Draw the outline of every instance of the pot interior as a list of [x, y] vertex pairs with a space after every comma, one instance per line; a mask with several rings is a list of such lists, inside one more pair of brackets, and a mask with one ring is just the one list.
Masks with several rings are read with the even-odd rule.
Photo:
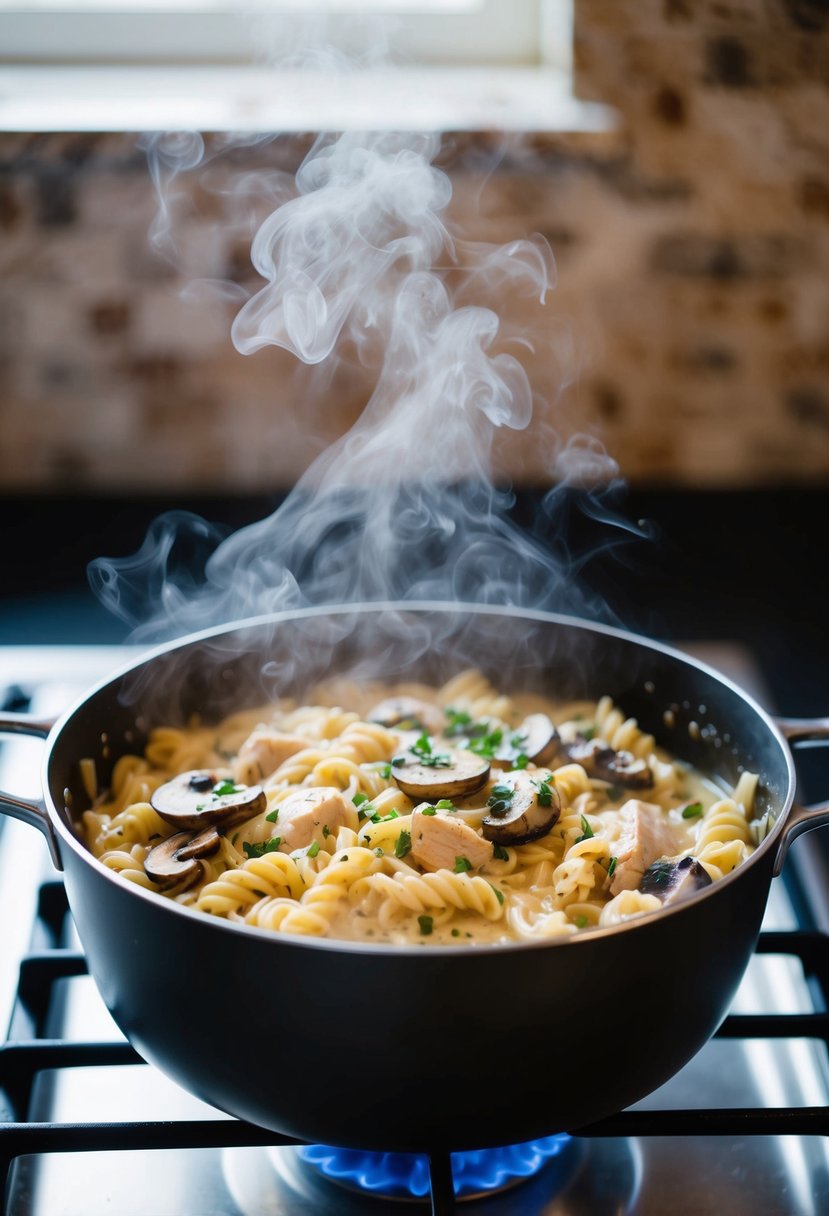
[[106, 788], [116, 758], [142, 749], [150, 727], [163, 724], [184, 725], [195, 714], [212, 724], [232, 711], [252, 707], [283, 695], [302, 700], [321, 679], [343, 673], [356, 680], [419, 681], [438, 686], [465, 667], [479, 667], [496, 687], [506, 692], [533, 691], [556, 700], [594, 699], [607, 694], [665, 748], [723, 785], [733, 786], [744, 769], [761, 773], [754, 817], [777, 819], [790, 793], [790, 759], [765, 719], [741, 693], [694, 662], [632, 635], [560, 617], [489, 608], [402, 605], [321, 610], [264, 619], [185, 640], [152, 655], [94, 691], [66, 720], [48, 761], [48, 788], [54, 806], [67, 824], [90, 804], [77, 763], [83, 756], [95, 759], [99, 788]]

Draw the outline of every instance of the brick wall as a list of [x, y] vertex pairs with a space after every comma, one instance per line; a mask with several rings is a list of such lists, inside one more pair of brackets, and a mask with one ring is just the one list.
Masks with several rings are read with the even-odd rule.
[[[619, 128], [610, 134], [508, 138], [482, 134], [448, 137], [442, 158], [454, 184], [449, 220], [472, 239], [507, 241], [538, 230], [551, 241], [558, 267], [558, 283], [545, 316], [544, 337], [526, 363], [543, 405], [531, 431], [509, 437], [498, 454], [500, 469], [526, 483], [553, 478], [555, 439], [576, 431], [599, 434], [626, 476], [639, 483], [743, 485], [826, 480], [829, 456], [829, 9], [818, 0], [576, 0], [577, 91], [618, 107]], [[371, 377], [345, 364], [323, 379], [277, 349], [242, 357], [228, 334], [241, 289], [257, 286], [249, 258], [249, 233], [265, 213], [274, 173], [294, 171], [308, 142], [294, 137], [223, 151], [213, 139], [208, 169], [181, 177], [176, 205], [177, 265], [152, 251], [148, 238], [156, 205], [143, 151], [127, 135], [5, 136], [0, 143], [0, 488], [260, 491], [290, 484], [324, 444], [352, 422], [371, 389]], [[240, 201], [239, 187], [255, 169], [266, 173]], [[197, 284], [202, 278], [225, 283], [224, 298]]]

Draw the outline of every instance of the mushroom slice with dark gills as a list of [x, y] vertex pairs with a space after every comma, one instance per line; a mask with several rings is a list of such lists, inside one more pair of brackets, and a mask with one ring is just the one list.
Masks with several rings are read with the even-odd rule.
[[220, 837], [215, 828], [211, 826], [195, 835], [191, 832], [179, 832], [163, 841], [150, 850], [144, 862], [146, 875], [161, 888], [180, 885], [185, 890], [200, 880], [203, 872], [199, 859], [216, 852], [220, 844]]
[[367, 720], [391, 729], [402, 731], [414, 731], [438, 734], [445, 728], [446, 722], [445, 714], [439, 707], [414, 697], [402, 695], [387, 699], [374, 706], [367, 716]]
[[589, 776], [624, 788], [643, 789], [653, 786], [653, 774], [646, 760], [637, 758], [627, 751], [617, 751], [606, 745], [602, 740], [578, 738], [572, 742], [563, 744], [563, 750], [571, 761], [582, 765]]
[[546, 835], [558, 820], [561, 808], [559, 795], [550, 781], [539, 778], [534, 779], [525, 771], [505, 775], [504, 779], [493, 786], [492, 793], [488, 801], [489, 813], [482, 821], [482, 831], [487, 840], [503, 845], [515, 845], [524, 844]]
[[643, 893], [657, 896], [666, 905], [678, 902], [687, 898], [711, 884], [712, 879], [701, 863], [695, 858], [687, 856], [675, 861], [664, 859], [652, 863], [645, 872], [639, 889]]
[[497, 749], [492, 761], [493, 765], [503, 768], [511, 768], [520, 755], [526, 756], [528, 762], [537, 766], [543, 766], [552, 762], [562, 744], [557, 731], [551, 719], [545, 713], [535, 713], [527, 716], [515, 730], [504, 732], [505, 737]]
[[475, 793], [486, 784], [490, 771], [490, 761], [463, 749], [444, 748], [442, 740], [433, 741], [424, 733], [406, 750], [392, 760], [392, 775], [399, 788], [411, 798], [433, 802], [445, 798], [449, 799], [460, 798]]
[[213, 824], [224, 829], [263, 812], [268, 804], [261, 786], [237, 784], [232, 778], [207, 770], [198, 770], [183, 773], [155, 789], [149, 801], [161, 818], [175, 827], [197, 830]]

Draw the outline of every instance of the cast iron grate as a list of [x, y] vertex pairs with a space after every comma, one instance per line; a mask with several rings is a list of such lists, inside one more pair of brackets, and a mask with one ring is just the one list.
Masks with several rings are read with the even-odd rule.
[[[51, 1069], [144, 1063], [129, 1044], [118, 1042], [70, 1042], [43, 1037], [53, 986], [59, 980], [88, 973], [84, 956], [80, 951], [58, 947], [68, 908], [62, 880], [52, 879], [40, 886], [38, 904], [39, 938], [54, 944], [27, 954], [21, 961], [11, 1039], [0, 1046], [0, 1090], [11, 1118], [0, 1124], [0, 1195], [5, 1195], [12, 1163], [19, 1157], [32, 1154], [88, 1151], [216, 1148], [291, 1145], [299, 1142], [238, 1120], [166, 1120], [78, 1123], [47, 1123], [27, 1121], [36, 1074]], [[829, 1135], [829, 1107], [798, 1107], [625, 1111], [584, 1128], [570, 1129], [582, 1137]], [[735, 1039], [803, 1038], [821, 1041], [829, 1051], [829, 1012], [729, 1015], [715, 1037]], [[829, 936], [813, 931], [763, 932], [756, 947], [759, 954], [787, 955], [798, 959], [822, 1010], [829, 1008]], [[433, 1216], [447, 1216], [455, 1210], [449, 1154], [434, 1154], [430, 1159]]]

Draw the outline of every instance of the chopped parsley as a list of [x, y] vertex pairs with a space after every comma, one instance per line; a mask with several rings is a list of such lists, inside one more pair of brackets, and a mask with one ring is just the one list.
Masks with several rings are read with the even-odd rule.
[[387, 816], [381, 816], [380, 813], [375, 811], [370, 817], [372, 823], [384, 823], [392, 821], [399, 817], [399, 813], [393, 808]]
[[458, 874], [471, 871], [473, 867], [469, 859], [464, 856], [456, 856], [455, 860], [454, 873]]
[[394, 853], [397, 858], [402, 859], [411, 851], [412, 844], [411, 835], [408, 831], [402, 830], [398, 837], [394, 847]]
[[391, 775], [391, 763], [387, 762], [383, 762], [376, 764], [375, 768], [378, 773], [383, 779], [388, 780]]
[[454, 937], [460, 937], [460, 930], [457, 928], [453, 928], [451, 931], [451, 936]]
[[325, 824], [322, 829], [323, 838], [327, 838], [330, 834], [330, 830], [329, 825]]
[[467, 733], [466, 728], [474, 725], [473, 720], [468, 712], [464, 711], [457, 711], [451, 708], [447, 708], [445, 713], [447, 724], [443, 732], [446, 737], [453, 737]]
[[457, 809], [454, 804], [450, 799], [440, 799], [435, 805], [437, 810], [455, 811]]
[[497, 750], [503, 740], [503, 732], [499, 727], [492, 731], [487, 731], [478, 737], [470, 739], [467, 746], [470, 751], [479, 756], [490, 760], [494, 758]]
[[513, 787], [502, 784], [496, 784], [492, 789], [491, 795], [487, 801], [487, 805], [495, 816], [502, 816], [510, 809], [511, 803], [515, 793]]
[[592, 828], [585, 816], [582, 814], [580, 817], [582, 831], [582, 835], [577, 838], [576, 843], [580, 843], [580, 842], [594, 837], [594, 833]]
[[526, 768], [529, 762], [529, 757], [522, 752], [516, 756], [512, 763], [513, 769], [518, 770], [522, 770]]
[[681, 813], [683, 819], [691, 819], [702, 816], [703, 812], [703, 808], [701, 802], [694, 802], [684, 807]]
[[241, 792], [245, 787], [241, 785], [237, 785], [232, 779], [225, 779], [213, 786], [212, 793], [214, 797], [223, 797], [233, 795]]
[[434, 806], [425, 806], [421, 809], [420, 813], [425, 816], [435, 816], [437, 812]]
[[501, 845], [496, 842], [493, 846], [493, 855], [494, 859], [502, 861], [509, 861], [509, 852]]
[[596, 737], [598, 732], [596, 726], [591, 726], [578, 732], [582, 739], [587, 742], [591, 741]]
[[320, 845], [319, 841], [313, 841], [311, 845], [309, 846], [306, 854], [309, 858], [313, 858], [317, 856], [320, 850]]
[[279, 808], [276, 808], [265, 816], [266, 821], [273, 823], [277, 821], [279, 813]]
[[618, 858], [612, 855], [609, 861], [607, 872], [608, 877], [612, 877], [615, 871], [618, 862]]
[[374, 807], [365, 793], [358, 792], [353, 795], [352, 801], [358, 812], [358, 818], [360, 822], [368, 818], [374, 814]]
[[577, 928], [582, 929], [586, 927], [588, 923], [587, 917], [583, 915], [577, 915], [575, 918], [575, 924]]
[[406, 765], [406, 758], [403, 756], [395, 756], [391, 761], [391, 766], [397, 768]]
[[445, 753], [434, 753], [428, 734], [422, 733], [409, 750], [417, 757], [420, 764], [426, 767], [435, 768], [442, 767], [446, 768], [451, 767], [452, 761], [449, 755]]
[[490, 883], [491, 888], [495, 894], [499, 904], [502, 905], [504, 904], [504, 895], [502, 891], [494, 885]]
[[433, 931], [433, 917], [425, 914], [417, 917], [421, 935], [426, 936], [431, 935]]
[[624, 790], [621, 786], [611, 785], [606, 791], [607, 798], [613, 801], [617, 801], [623, 797]]
[[537, 793], [537, 800], [540, 806], [550, 807], [553, 800], [552, 778], [549, 774], [548, 777], [541, 780], [532, 780], [532, 784], [536, 787]]
[[352, 801], [355, 807], [359, 807], [369, 801], [368, 795], [362, 792], [358, 792], [353, 795]]
[[243, 850], [248, 859], [259, 858], [268, 853], [278, 851], [281, 841], [281, 837], [276, 836], [265, 842], [256, 843], [252, 844], [246, 841], [242, 844]]

